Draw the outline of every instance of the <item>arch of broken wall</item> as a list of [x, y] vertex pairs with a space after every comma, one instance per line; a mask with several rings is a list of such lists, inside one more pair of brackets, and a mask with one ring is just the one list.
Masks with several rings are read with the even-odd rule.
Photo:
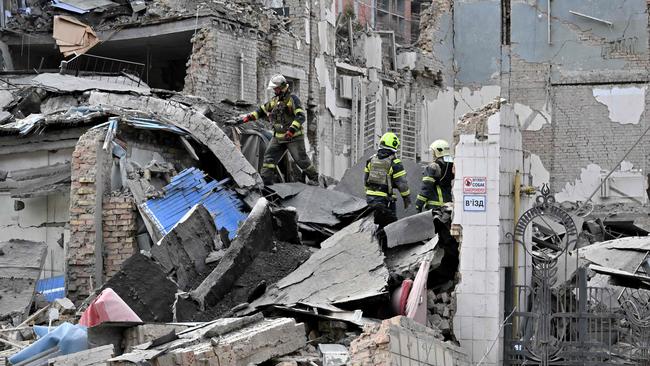
[[[105, 179], [109, 174], [109, 154], [103, 151], [102, 145], [105, 134], [104, 129], [92, 129], [81, 136], [73, 152], [70, 203], [70, 239], [66, 255], [66, 285], [68, 297], [76, 303], [80, 303], [96, 289], [100, 287], [121, 263], [123, 258], [116, 260], [109, 255], [111, 250], [126, 258], [137, 250], [133, 235], [135, 228], [135, 215], [129, 215], [135, 208], [135, 202], [127, 197], [106, 197], [112, 199], [104, 200], [104, 192], [110, 188], [109, 181]], [[129, 109], [149, 113], [189, 132], [201, 143], [207, 146], [228, 172], [237, 186], [241, 188], [254, 188], [262, 183], [261, 178], [256, 170], [234, 144], [214, 122], [192, 108], [175, 102], [153, 97], [106, 93], [92, 91], [87, 104], [106, 108], [110, 110]], [[111, 221], [110, 214], [120, 211], [120, 217]], [[121, 244], [124, 248], [113, 248], [114, 244]]]

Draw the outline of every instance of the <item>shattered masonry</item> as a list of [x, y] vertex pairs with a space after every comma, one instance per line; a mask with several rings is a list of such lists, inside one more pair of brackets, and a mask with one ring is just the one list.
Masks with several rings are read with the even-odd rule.
[[[0, 12], [2, 75], [0, 82], [0, 209], [0, 364], [121, 365], [145, 363], [173, 365], [266, 363], [285, 366], [323, 364], [547, 365], [541, 355], [553, 354], [555, 363], [647, 365], [650, 312], [650, 235], [647, 142], [648, 3], [644, 0], [575, 2], [485, 1], [456, 0], [364, 2], [346, 0], [298, 1], [59, 0], [6, 2]], [[453, 143], [455, 175], [453, 209], [421, 213], [398, 207], [399, 221], [386, 227], [386, 249], [377, 242], [365, 199], [362, 166], [385, 131], [397, 132], [402, 142], [397, 154], [405, 166], [412, 195], [418, 195], [422, 166], [432, 160], [429, 144], [440, 137]], [[301, 170], [287, 157], [277, 167], [284, 182], [264, 188], [258, 173], [270, 138], [267, 120], [231, 128], [224, 123], [269, 99], [268, 78], [279, 73], [285, 76], [306, 110], [306, 146], [323, 179], [319, 188], [302, 184]], [[468, 178], [485, 182], [484, 192], [464, 189]]]

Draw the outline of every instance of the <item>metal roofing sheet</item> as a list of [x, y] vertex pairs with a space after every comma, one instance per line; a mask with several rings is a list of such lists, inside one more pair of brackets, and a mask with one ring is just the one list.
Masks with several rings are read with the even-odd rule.
[[36, 291], [44, 295], [46, 301], [51, 302], [57, 299], [65, 297], [65, 278], [62, 274], [61, 276], [57, 276], [43, 279], [37, 281], [36, 287]]
[[165, 196], [160, 198], [152, 198], [144, 203], [144, 210], [163, 235], [167, 234], [182, 217], [196, 204], [203, 204], [213, 216], [217, 229], [226, 228], [231, 239], [235, 237], [240, 222], [244, 221], [248, 215], [243, 210], [243, 203], [237, 196], [235, 192], [223, 186], [229, 180], [207, 182], [205, 172], [195, 168], [189, 168], [174, 176], [169, 184], [164, 187]]

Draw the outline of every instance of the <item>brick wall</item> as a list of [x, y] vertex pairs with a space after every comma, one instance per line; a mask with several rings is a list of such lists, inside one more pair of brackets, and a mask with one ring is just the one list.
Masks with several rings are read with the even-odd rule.
[[136, 206], [132, 196], [105, 196], [103, 199], [103, 226], [104, 270], [105, 280], [109, 279], [118, 271], [125, 260], [138, 251], [137, 244], [135, 241], [136, 223]]
[[[105, 132], [101, 130], [91, 130], [81, 136], [72, 155], [70, 206], [70, 241], [66, 249], [67, 279], [66, 285], [68, 297], [76, 303], [84, 300], [91, 292], [95, 288], [94, 283], [96, 279], [95, 270], [95, 248], [97, 224], [95, 214], [98, 177], [107, 177], [109, 170], [108, 157], [101, 152], [101, 144]], [[98, 155], [104, 168], [101, 172], [97, 170]], [[103, 179], [99, 178], [99, 184], [104, 188]]]
[[[610, 121], [608, 108], [593, 97], [593, 88], [609, 88], [615, 85], [601, 85], [597, 86], [583, 85], [553, 86], [551, 90], [552, 110], [552, 124], [547, 124], [539, 131], [523, 131], [524, 147], [531, 152], [540, 156], [545, 169], [549, 171], [551, 179], [551, 188], [556, 192], [561, 191], [567, 182], [571, 183], [580, 177], [581, 169], [592, 163], [598, 165], [607, 171], [617, 163], [648, 126], [648, 121], [642, 116], [638, 124], [622, 124]], [[648, 144], [650, 136], [649, 135], [634, 149], [626, 159], [634, 164], [635, 168], [641, 168], [646, 171], [650, 168], [648, 161]], [[644, 115], [647, 115], [650, 104], [648, 93], [646, 91], [646, 104]]]
[[240, 100], [240, 54], [244, 54], [244, 99], [253, 102], [257, 100], [257, 36], [249, 33], [250, 29], [238, 27], [230, 23], [222, 23], [215, 21], [211, 27], [199, 30], [192, 40], [193, 46], [192, 54], [187, 64], [187, 74], [183, 92], [204, 97], [212, 101], [217, 102], [227, 98], [233, 100]]

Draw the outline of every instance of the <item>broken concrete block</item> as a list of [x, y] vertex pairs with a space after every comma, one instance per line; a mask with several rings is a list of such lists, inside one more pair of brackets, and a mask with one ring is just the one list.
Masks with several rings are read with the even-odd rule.
[[341, 223], [340, 217], [357, 213], [363, 210], [367, 207], [366, 201], [349, 194], [312, 186], [307, 186], [300, 192], [282, 203], [286, 206], [295, 207], [297, 211], [299, 222], [304, 223], [317, 224], [329, 226], [334, 226]]
[[206, 259], [211, 252], [221, 245], [211, 213], [201, 204], [193, 206], [164, 237], [155, 245], [151, 249], [151, 256], [164, 267], [167, 273], [173, 273], [173, 278], [181, 289], [185, 291], [191, 290], [197, 278], [203, 277], [207, 269]]
[[436, 300], [436, 295], [434, 291], [430, 290], [428, 290], [427, 293], [427, 306], [428, 310], [432, 310], [434, 307]]
[[53, 366], [67, 366], [72, 365], [79, 366], [83, 366], [106, 365], [108, 359], [114, 357], [115, 353], [113, 344], [103, 346], [90, 349], [79, 352], [53, 358], [48, 360], [48, 365]]
[[348, 364], [350, 360], [350, 356], [346, 347], [342, 345], [338, 344], [319, 344], [318, 347], [319, 353], [321, 357], [321, 361], [323, 366], [343, 366]]
[[387, 225], [384, 229], [387, 239], [387, 245], [389, 249], [400, 245], [427, 241], [435, 236], [435, 230], [431, 210], [411, 216], [409, 216]]
[[173, 331], [180, 332], [191, 327], [188, 325], [156, 323], [154, 324], [144, 324], [129, 328], [124, 331], [123, 339], [125, 352], [131, 352], [135, 346], [149, 342], [168, 334]]
[[102, 289], [109, 288], [113, 289], [136, 314], [145, 322], [172, 322], [172, 308], [178, 288], [175, 283], [168, 279], [162, 267], [146, 256], [141, 254], [135, 254], [124, 262], [121, 269], [109, 280], [105, 283]]
[[419, 268], [420, 263], [424, 260], [431, 258], [430, 269], [433, 270], [439, 267], [444, 257], [444, 249], [438, 246], [438, 237], [435, 237], [424, 244], [403, 245], [398, 247], [388, 249], [386, 252], [386, 264], [391, 274], [401, 279], [414, 278]]
[[[383, 321], [380, 325], [368, 326], [360, 336], [351, 342], [350, 349], [351, 365], [402, 365], [402, 359], [406, 358], [412, 363], [431, 365], [470, 366], [469, 354], [462, 348], [440, 340], [441, 336], [436, 330], [426, 327], [404, 316], [399, 316]], [[420, 345], [426, 345], [426, 349], [422, 349]]]
[[205, 333], [205, 337], [219, 337], [231, 332], [235, 331], [249, 325], [264, 320], [264, 316], [260, 313], [257, 313], [251, 316], [247, 316], [240, 318], [236, 318], [231, 322], [224, 324], [220, 324], [213, 327]]
[[196, 289], [190, 292], [191, 297], [202, 306], [209, 306], [218, 302], [224, 295], [228, 293], [239, 276], [243, 274], [259, 252], [269, 250], [273, 245], [273, 238], [269, 234], [273, 230], [270, 210], [266, 199], [260, 198], [246, 220], [240, 228], [236, 237], [217, 266]]
[[0, 251], [5, 254], [0, 255], [0, 319], [17, 316], [22, 317], [27, 315], [32, 303], [35, 293], [36, 283], [39, 279], [47, 252], [47, 245], [43, 242], [36, 242], [24, 240], [12, 240], [0, 243]]
[[74, 314], [76, 308], [73, 302], [67, 298], [58, 298], [60, 299], [55, 299], [52, 305], [55, 308], [62, 314]]
[[301, 244], [301, 240], [298, 223], [298, 215], [297, 210], [293, 207], [288, 207], [284, 208], [275, 208], [271, 210], [273, 217], [273, 224], [275, 237], [280, 241], [297, 244]]
[[305, 302], [315, 304], [333, 304], [366, 298], [375, 296], [384, 292], [387, 285], [388, 271], [384, 263], [384, 256], [377, 241], [373, 235], [374, 225], [371, 218], [367, 218], [355, 222], [335, 234], [321, 244], [321, 249], [315, 253], [304, 263], [294, 271], [269, 289], [264, 296], [257, 300], [251, 305], [256, 307], [274, 304], [292, 304], [300, 302]]
[[218, 263], [224, 256], [226, 252], [224, 249], [219, 250], [210, 252], [206, 258], [205, 259], [205, 264], [209, 264], [217, 262]]
[[281, 318], [270, 320], [265, 320], [219, 338], [213, 338], [212, 344], [218, 365], [231, 365], [236, 366], [261, 363], [275, 357], [287, 354], [306, 346], [305, 328], [303, 323], [297, 323], [291, 318]]

